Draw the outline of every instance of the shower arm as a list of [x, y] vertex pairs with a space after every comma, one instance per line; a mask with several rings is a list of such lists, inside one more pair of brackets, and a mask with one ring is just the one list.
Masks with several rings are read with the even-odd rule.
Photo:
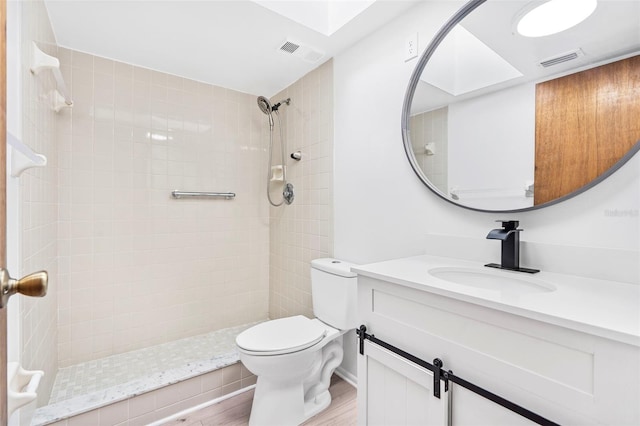
[[271, 110], [276, 112], [283, 103], [287, 105], [287, 106], [290, 105], [291, 100], [292, 99], [288, 98], [278, 102], [274, 105], [271, 108]]

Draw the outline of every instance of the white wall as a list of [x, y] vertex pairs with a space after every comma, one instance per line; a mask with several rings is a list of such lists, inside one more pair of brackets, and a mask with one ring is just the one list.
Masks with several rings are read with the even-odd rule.
[[[535, 84], [527, 83], [476, 98], [450, 105], [448, 109], [448, 152], [449, 168], [448, 182], [450, 187], [463, 191], [475, 191], [471, 194], [485, 198], [487, 204], [481, 204], [482, 200], [468, 199], [468, 205], [478, 208], [496, 208], [513, 209], [533, 206], [533, 197], [525, 198], [525, 183], [534, 179], [535, 135]], [[506, 197], [504, 207], [495, 207], [501, 198]], [[460, 196], [460, 201], [465, 202], [463, 192]]]
[[418, 5], [334, 59], [335, 120], [334, 164], [335, 204], [335, 256], [358, 264], [424, 253], [425, 234], [443, 234], [483, 239], [498, 219], [515, 219], [521, 221], [523, 241], [542, 242], [552, 244], [638, 250], [640, 237], [639, 219], [640, 197], [640, 156], [636, 155], [625, 167], [596, 187], [566, 202], [537, 211], [517, 214], [481, 213], [464, 209], [442, 201], [421, 184], [411, 169], [403, 150], [400, 121], [402, 104], [407, 84], [416, 61], [405, 63], [402, 54], [405, 38], [418, 30], [420, 48], [424, 49], [430, 38], [458, 6], [453, 2], [430, 2]]

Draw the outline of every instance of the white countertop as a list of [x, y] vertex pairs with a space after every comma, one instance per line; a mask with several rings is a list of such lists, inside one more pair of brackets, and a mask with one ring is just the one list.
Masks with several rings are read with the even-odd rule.
[[[640, 347], [640, 285], [609, 281], [541, 271], [535, 274], [508, 271], [484, 267], [482, 263], [434, 256], [417, 256], [351, 267], [353, 271], [365, 276], [483, 306], [629, 344]], [[428, 273], [431, 268], [469, 268], [518, 279], [530, 280], [556, 289], [553, 291], [528, 293], [519, 295], [454, 283], [437, 278]]]

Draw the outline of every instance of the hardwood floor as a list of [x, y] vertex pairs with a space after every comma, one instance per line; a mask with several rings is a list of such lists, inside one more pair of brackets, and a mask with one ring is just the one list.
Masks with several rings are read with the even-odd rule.
[[[253, 390], [251, 390], [216, 404], [167, 423], [163, 426], [205, 426], [222, 425], [239, 426], [248, 424], [253, 396]], [[332, 396], [332, 403], [327, 409], [303, 423], [307, 426], [331, 425], [336, 426], [349, 426], [356, 425], [356, 389], [334, 374], [329, 391]]]

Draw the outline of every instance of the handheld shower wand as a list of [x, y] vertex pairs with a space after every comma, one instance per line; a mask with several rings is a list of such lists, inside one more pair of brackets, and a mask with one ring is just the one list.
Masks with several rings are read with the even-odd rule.
[[[278, 207], [284, 203], [291, 204], [294, 198], [293, 184], [287, 182], [286, 175], [285, 156], [284, 154], [285, 150], [282, 127], [278, 113], [278, 109], [283, 103], [290, 104], [290, 97], [273, 105], [266, 97], [260, 96], [257, 99], [258, 106], [263, 113], [268, 116], [270, 129], [269, 152], [269, 160], [267, 180], [267, 197], [271, 205]], [[273, 142], [274, 122], [273, 115], [274, 111], [278, 118], [281, 147], [282, 180], [284, 184], [283, 198], [281, 202], [275, 203], [272, 201], [270, 193], [270, 185], [272, 165]]]

